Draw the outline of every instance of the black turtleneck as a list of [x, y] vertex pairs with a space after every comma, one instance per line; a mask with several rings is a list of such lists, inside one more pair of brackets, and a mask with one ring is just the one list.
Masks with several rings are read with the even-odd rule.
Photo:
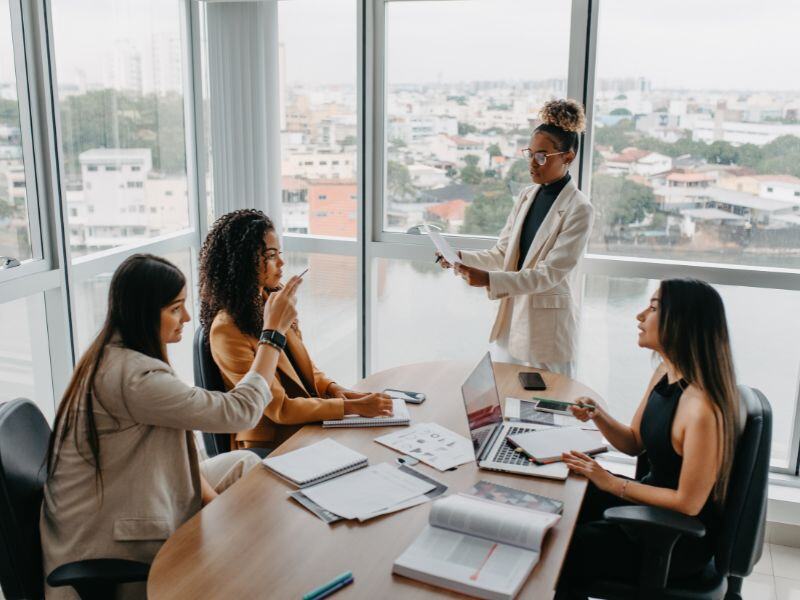
[[523, 223], [520, 239], [517, 270], [521, 270], [522, 266], [537, 232], [559, 194], [570, 180], [571, 176], [568, 172], [564, 177], [548, 184], [541, 185], [533, 200]]

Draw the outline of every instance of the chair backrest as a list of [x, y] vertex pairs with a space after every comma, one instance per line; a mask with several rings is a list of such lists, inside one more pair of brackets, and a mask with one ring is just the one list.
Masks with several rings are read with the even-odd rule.
[[[220, 372], [211, 354], [209, 346], [206, 341], [206, 335], [202, 325], [198, 325], [195, 332], [193, 343], [194, 382], [196, 386], [212, 391], [225, 391], [225, 386]], [[204, 432], [203, 439], [207, 455], [211, 457], [230, 450], [230, 434], [219, 434]]]
[[766, 525], [767, 493], [772, 434], [772, 414], [770, 404], [760, 391], [744, 386], [738, 386], [745, 417], [743, 430], [737, 444], [725, 506], [723, 511], [715, 558], [716, 569], [723, 576], [732, 575], [742, 577], [748, 576], [761, 555]]
[[17, 399], [0, 405], [0, 580], [5, 598], [43, 598], [43, 579], [39, 522], [43, 490], [46, 477], [45, 461], [51, 430], [46, 420], [34, 403], [26, 399]]

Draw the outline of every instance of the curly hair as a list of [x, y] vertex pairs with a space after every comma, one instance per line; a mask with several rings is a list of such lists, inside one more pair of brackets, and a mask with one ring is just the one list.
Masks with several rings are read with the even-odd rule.
[[253, 209], [241, 209], [223, 215], [214, 222], [199, 253], [199, 276], [200, 322], [207, 333], [215, 317], [222, 310], [227, 312], [241, 331], [257, 337], [262, 329], [262, 313], [263, 305], [258, 277], [261, 260], [266, 261], [267, 250], [265, 236], [276, 228], [270, 218], [261, 211]]
[[579, 145], [579, 138], [585, 127], [585, 114], [582, 105], [577, 101], [569, 99], [547, 101], [540, 111], [539, 116], [542, 122], [535, 130], [549, 135], [555, 142], [559, 150], [577, 152]]

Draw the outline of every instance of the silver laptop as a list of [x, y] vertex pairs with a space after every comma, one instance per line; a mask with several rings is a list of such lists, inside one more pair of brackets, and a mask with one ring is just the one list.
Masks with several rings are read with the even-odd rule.
[[559, 479], [567, 479], [568, 470], [565, 464], [560, 462], [543, 465], [535, 465], [522, 453], [517, 452], [506, 441], [507, 435], [535, 430], [535, 427], [504, 422], [490, 354], [487, 352], [469, 376], [462, 386], [462, 394], [476, 461], [480, 468], [491, 470]]

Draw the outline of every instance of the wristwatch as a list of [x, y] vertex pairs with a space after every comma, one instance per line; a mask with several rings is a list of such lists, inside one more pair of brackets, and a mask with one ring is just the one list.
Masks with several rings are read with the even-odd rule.
[[259, 344], [263, 344], [265, 343], [273, 346], [282, 351], [286, 346], [287, 341], [285, 336], [276, 330], [268, 329], [264, 329], [261, 334], [259, 340]]

